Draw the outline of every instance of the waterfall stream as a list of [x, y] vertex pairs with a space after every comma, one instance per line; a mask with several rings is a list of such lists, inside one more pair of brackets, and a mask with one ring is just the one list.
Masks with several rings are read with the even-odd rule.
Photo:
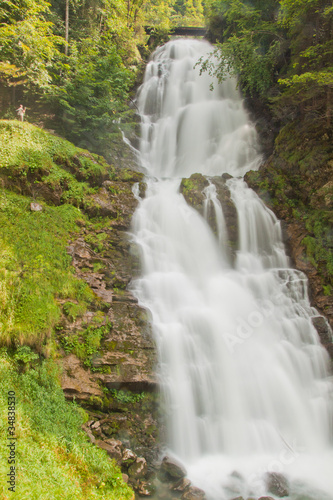
[[[265, 474], [274, 471], [283, 473], [290, 482], [289, 498], [295, 500], [333, 500], [332, 403], [332, 383], [329, 373], [329, 359], [310, 320], [319, 314], [309, 303], [306, 278], [303, 273], [290, 268], [282, 240], [280, 223], [241, 178], [248, 170], [259, 168], [260, 157], [255, 129], [244, 108], [234, 80], [230, 79], [210, 90], [211, 78], [194, 67], [199, 58], [211, 49], [208, 43], [192, 40], [175, 40], [156, 50], [147, 67], [144, 82], [136, 98], [142, 121], [140, 156], [146, 174], [147, 190], [133, 217], [133, 237], [141, 251], [142, 276], [134, 281], [132, 288], [140, 303], [151, 312], [153, 329], [159, 354], [159, 375], [165, 401], [169, 453], [183, 462], [193, 483], [204, 490], [210, 500], [229, 500], [239, 496], [257, 498], [267, 493]], [[232, 176], [226, 183], [237, 212], [239, 241], [235, 259], [230, 258], [225, 217], [212, 182], [205, 190], [206, 200], [203, 214], [207, 214], [209, 203], [215, 213], [217, 230], [215, 235], [204, 216], [187, 204], [179, 190], [181, 179], [194, 173], [200, 173], [210, 178], [227, 173]]]

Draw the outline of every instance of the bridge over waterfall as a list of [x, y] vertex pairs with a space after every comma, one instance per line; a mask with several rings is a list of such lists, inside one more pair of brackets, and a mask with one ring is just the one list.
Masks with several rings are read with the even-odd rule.
[[[175, 28], [170, 30], [168, 34], [170, 35], [179, 36], [185, 36], [183, 37], [190, 36], [197, 37], [201, 36], [205, 37], [207, 33], [207, 28], [203, 27], [177, 27]], [[145, 26], [145, 30], [147, 34], [152, 34], [154, 30], [154, 27], [149, 26]]]

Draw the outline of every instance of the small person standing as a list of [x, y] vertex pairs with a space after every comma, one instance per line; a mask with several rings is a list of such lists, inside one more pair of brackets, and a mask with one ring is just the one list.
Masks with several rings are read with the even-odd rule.
[[26, 109], [27, 108], [24, 108], [22, 104], [21, 104], [17, 110], [16, 111], [18, 115], [19, 119], [19, 120], [23, 122]]

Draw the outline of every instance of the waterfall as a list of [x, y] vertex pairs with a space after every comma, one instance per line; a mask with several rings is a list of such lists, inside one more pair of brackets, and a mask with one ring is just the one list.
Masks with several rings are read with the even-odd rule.
[[[175, 40], [156, 50], [148, 66], [137, 99], [142, 121], [140, 156], [146, 174], [147, 190], [133, 217], [133, 237], [141, 251], [142, 276], [134, 281], [132, 288], [140, 303], [151, 312], [152, 324], [159, 355], [159, 375], [166, 407], [167, 436], [169, 452], [184, 463], [194, 484], [204, 489], [210, 500], [230, 500], [238, 496], [257, 498], [267, 493], [266, 472], [282, 472], [290, 482], [290, 500], [333, 500], [332, 405], [332, 385], [329, 374], [329, 359], [310, 320], [319, 313], [309, 304], [306, 276], [291, 268], [282, 241], [280, 223], [242, 179], [246, 171], [259, 168], [260, 160], [256, 131], [245, 110], [234, 80], [230, 79], [219, 85], [206, 75], [200, 75], [195, 63], [211, 49], [208, 43], [191, 40]], [[225, 217], [212, 182], [206, 189], [205, 214], [209, 204], [216, 213], [217, 235], [212, 230], [204, 217], [188, 205], [179, 190], [181, 179], [198, 172], [210, 178], [227, 173], [233, 177], [226, 181], [238, 217], [239, 244], [234, 260], [227, 246]]]

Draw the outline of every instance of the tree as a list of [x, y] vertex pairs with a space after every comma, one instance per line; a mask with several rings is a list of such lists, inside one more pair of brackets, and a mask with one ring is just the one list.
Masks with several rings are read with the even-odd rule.
[[53, 59], [59, 51], [59, 47], [62, 42], [61, 38], [54, 35], [51, 22], [47, 21], [46, 17], [49, 12], [49, 4], [44, 0], [19, 0], [14, 3], [9, 0], [5, 0], [0, 10], [0, 57], [3, 62], [0, 68], [0, 78], [3, 84], [10, 85], [24, 84], [28, 86], [34, 85], [42, 90], [49, 86], [51, 79], [49, 72]]
[[214, 0], [208, 4], [208, 13], [209, 19], [214, 20], [217, 14], [223, 21], [223, 29], [220, 35], [220, 42], [210, 57], [202, 62], [201, 71], [208, 71], [221, 82], [230, 75], [238, 77], [240, 86], [251, 95], [265, 95], [274, 82], [276, 75], [276, 68], [283, 56], [286, 46], [286, 41], [283, 30], [275, 21], [274, 14], [276, 6], [275, 2], [269, 2], [263, 12], [256, 7], [256, 3], [251, 5], [240, 0], [223, 0], [218, 2]]

